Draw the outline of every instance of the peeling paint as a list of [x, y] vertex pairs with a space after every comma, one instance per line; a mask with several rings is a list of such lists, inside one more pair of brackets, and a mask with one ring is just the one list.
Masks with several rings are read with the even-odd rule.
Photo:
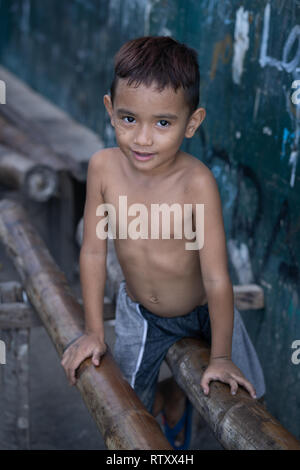
[[292, 169], [290, 181], [290, 186], [292, 187], [294, 186], [296, 169], [297, 165], [299, 151], [297, 150], [291, 152], [289, 160], [289, 165], [292, 166]]
[[281, 153], [280, 160], [282, 160], [286, 155], [286, 145], [290, 142], [294, 135], [294, 133], [289, 132], [289, 130], [285, 128], [284, 128], [283, 132], [282, 143]]
[[256, 119], [259, 107], [261, 94], [261, 90], [262, 89], [258, 88], [256, 90], [254, 106], [253, 113], [253, 121], [257, 120]]
[[[270, 24], [271, 8], [270, 3], [267, 3], [264, 13], [264, 21], [262, 39], [259, 63], [260, 63], [261, 67], [264, 67], [268, 65], [276, 68], [281, 71], [284, 70], [289, 73], [291, 73], [296, 70], [300, 62], [300, 25], [295, 25], [290, 32], [288, 37], [283, 47], [282, 60], [273, 57], [268, 55], [268, 45]], [[298, 45], [293, 59], [288, 62], [288, 58], [293, 47], [296, 42]]]
[[269, 289], [270, 290], [272, 289], [272, 285], [268, 283], [262, 279], [260, 279], [260, 284]]
[[239, 279], [239, 284], [249, 284], [253, 283], [253, 276], [251, 264], [249, 251], [247, 245], [244, 243], [240, 243], [240, 246], [238, 241], [232, 239], [228, 241], [228, 247], [230, 255], [230, 258], [234, 267], [235, 267], [236, 273]]
[[243, 66], [247, 50], [249, 49], [249, 13], [241, 6], [236, 13], [236, 19], [234, 37], [234, 53], [232, 67], [233, 82], [240, 85], [243, 71]]
[[270, 127], [266, 126], [264, 126], [262, 131], [264, 135], [265, 134], [271, 136], [272, 134], [272, 129]]

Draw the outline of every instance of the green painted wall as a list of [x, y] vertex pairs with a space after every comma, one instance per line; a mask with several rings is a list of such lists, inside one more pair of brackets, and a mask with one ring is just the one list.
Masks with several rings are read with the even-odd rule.
[[207, 117], [198, 134], [191, 140], [185, 142], [183, 147], [206, 163], [213, 171], [220, 188], [231, 263], [230, 269], [233, 283], [259, 283], [265, 290], [265, 310], [244, 312], [243, 317], [261, 359], [266, 376], [268, 409], [291, 431], [300, 439], [300, 365], [291, 363], [292, 342], [300, 338], [300, 282], [299, 269], [300, 247], [300, 183], [298, 155], [300, 108], [291, 102], [292, 82], [300, 77], [300, 0], [294, 0], [73, 0], [2, 0], [0, 4], [0, 56], [1, 62], [80, 121], [100, 133], [107, 146], [115, 144], [113, 134], [102, 104], [102, 96], [109, 88], [112, 75], [113, 56], [124, 41], [145, 34], [169, 34], [198, 50], [201, 78], [201, 105], [207, 109]]

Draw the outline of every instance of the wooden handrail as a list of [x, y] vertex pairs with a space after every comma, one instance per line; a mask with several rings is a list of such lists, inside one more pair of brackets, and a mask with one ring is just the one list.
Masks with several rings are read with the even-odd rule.
[[240, 387], [236, 395], [231, 395], [229, 386], [220, 382], [211, 382], [209, 396], [204, 395], [200, 386], [202, 375], [209, 362], [210, 350], [208, 346], [204, 341], [192, 338], [184, 338], [171, 346], [166, 357], [166, 361], [171, 369], [178, 384], [185, 392], [192, 403], [211, 428], [219, 441], [226, 449], [239, 450], [300, 450], [300, 442], [290, 433], [256, 400], [252, 399], [248, 393]]
[[[82, 334], [83, 311], [70, 288], [64, 275], [57, 266], [40, 237], [31, 224], [22, 206], [10, 200], [1, 200], [0, 205], [0, 238], [6, 247], [7, 252], [11, 257], [18, 272], [29, 299], [36, 310], [52, 340], [60, 357], [70, 341]], [[159, 425], [153, 416], [147, 410], [123, 376], [109, 349], [102, 359], [99, 367], [92, 366], [91, 359], [87, 359], [79, 366], [78, 373], [77, 387], [101, 432], [107, 447], [115, 450], [149, 449], [168, 450], [172, 448], [163, 434]]]
[[[169, 349], [166, 358], [176, 380], [193, 404], [210, 426], [219, 441], [226, 449], [253, 449], [275, 450], [300, 449], [300, 442], [290, 433], [255, 400], [250, 397], [248, 393], [240, 388], [235, 396], [230, 395], [228, 386], [219, 382], [210, 383], [210, 396], [204, 395], [200, 386], [201, 377], [209, 361], [209, 347], [201, 340], [186, 338], [177, 342]], [[12, 258], [30, 300], [40, 317], [60, 356], [69, 343], [82, 333], [83, 311], [69, 287], [66, 279], [53, 260], [43, 242], [30, 223], [23, 208], [11, 200], [1, 200], [0, 205], [0, 236]], [[109, 449], [171, 449], [157, 422], [147, 411], [128, 383], [123, 377], [108, 348], [99, 368], [93, 366], [90, 359], [85, 360], [79, 368], [77, 386], [85, 402], [96, 422]]]

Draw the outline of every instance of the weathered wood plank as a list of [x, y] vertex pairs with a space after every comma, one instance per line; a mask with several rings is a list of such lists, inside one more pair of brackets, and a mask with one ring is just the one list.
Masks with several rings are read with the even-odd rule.
[[0, 404], [0, 414], [1, 418], [0, 425], [0, 448], [5, 450], [16, 449], [30, 449], [29, 410], [29, 372], [28, 368], [29, 362], [28, 351], [30, 330], [26, 328], [24, 329], [19, 329], [1, 330], [0, 335], [1, 339], [5, 342], [6, 348], [6, 364], [0, 366], [1, 397]]
[[234, 285], [233, 288], [234, 296], [234, 300], [236, 307], [240, 310], [244, 310], [251, 309], [255, 310], [264, 308], [264, 292], [262, 287], [258, 285], [254, 284], [246, 284], [244, 285]]
[[[29, 136], [37, 142], [46, 146], [67, 163], [76, 178], [81, 180], [85, 180], [88, 162], [92, 154], [104, 147], [103, 143], [97, 134], [73, 120], [69, 115], [64, 112], [44, 97], [37, 93], [5, 68], [0, 66], [0, 78], [7, 84], [7, 102], [6, 106], [1, 107], [1, 112]], [[75, 167], [80, 170], [74, 172]]]
[[36, 326], [41, 326], [42, 324], [39, 318], [31, 306], [25, 303], [17, 302], [12, 302], [10, 303], [0, 303], [0, 329], [30, 328]]
[[[30, 330], [28, 322], [24, 320], [25, 316], [21, 313], [28, 312], [28, 306], [23, 303], [19, 302], [22, 298], [23, 290], [19, 282], [13, 282], [0, 283], [0, 299], [10, 303], [0, 303], [0, 339], [5, 343], [5, 364], [0, 367], [1, 398], [0, 403], [0, 449], [30, 449], [29, 400], [29, 348]], [[23, 316], [23, 321], [16, 322], [14, 317], [15, 313], [18, 321]], [[7, 321], [2, 321], [5, 316]]]
[[17, 302], [22, 302], [23, 300], [23, 288], [21, 284], [19, 282], [15, 281], [7, 281], [9, 282], [4, 282], [0, 283], [0, 304], [2, 303]]
[[47, 165], [43, 164], [43, 165], [35, 163], [27, 157], [0, 144], [0, 182], [10, 187], [21, 190], [27, 197], [40, 202], [46, 201], [56, 193], [58, 189], [58, 177], [55, 171]]
[[[56, 171], [67, 171], [70, 169], [70, 165], [68, 164], [57, 155], [48, 147], [46, 145], [36, 141], [24, 131], [18, 128], [6, 119], [1, 112], [0, 117], [0, 142], [9, 148], [25, 155], [33, 161], [40, 164], [49, 165]], [[74, 164], [72, 168], [74, 171], [79, 170]], [[0, 109], [2, 111], [2, 106]]]

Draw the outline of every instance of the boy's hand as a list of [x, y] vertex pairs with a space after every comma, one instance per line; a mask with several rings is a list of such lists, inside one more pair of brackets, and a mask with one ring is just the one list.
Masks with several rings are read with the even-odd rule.
[[231, 394], [235, 395], [238, 389], [238, 385], [242, 385], [249, 393], [253, 397], [251, 398], [256, 398], [256, 394], [255, 390], [253, 386], [244, 376], [240, 370], [230, 359], [225, 359], [220, 358], [216, 359], [211, 359], [207, 368], [204, 373], [200, 384], [202, 388], [205, 395], [208, 395], [209, 391], [209, 385], [210, 381], [214, 380], [218, 380], [222, 382], [230, 385], [231, 390]]
[[100, 365], [100, 360], [101, 356], [105, 354], [107, 347], [104, 341], [97, 335], [93, 333], [87, 334], [81, 336], [66, 349], [62, 357], [61, 363], [65, 371], [70, 384], [71, 385], [75, 385], [76, 382], [75, 371], [84, 360], [92, 355], [92, 363], [96, 366]]

